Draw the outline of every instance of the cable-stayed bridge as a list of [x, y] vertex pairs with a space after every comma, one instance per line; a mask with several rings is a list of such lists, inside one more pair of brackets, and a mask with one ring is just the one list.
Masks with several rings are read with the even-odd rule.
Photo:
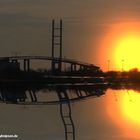
[[[107, 84], [104, 79], [101, 75], [101, 71], [99, 67], [89, 63], [81, 62], [77, 60], [65, 58], [63, 57], [62, 34], [62, 21], [61, 19], [58, 25], [55, 21], [56, 20], [52, 20], [52, 52], [51, 56], [20, 56], [0, 57], [0, 102], [9, 104], [32, 105], [37, 105], [60, 104], [60, 114], [64, 125], [65, 135], [65, 140], [71, 140], [69, 139], [75, 140], [75, 130], [74, 123], [72, 119], [72, 114], [71, 107], [70, 103], [77, 101], [84, 100], [91, 97], [97, 97], [103, 95], [105, 90], [106, 90]], [[41, 71], [35, 70], [33, 69], [33, 65], [32, 63], [37, 61], [43, 61], [44, 67]], [[52, 94], [45, 94], [46, 97], [38, 92], [40, 91], [45, 92], [49, 92]]]

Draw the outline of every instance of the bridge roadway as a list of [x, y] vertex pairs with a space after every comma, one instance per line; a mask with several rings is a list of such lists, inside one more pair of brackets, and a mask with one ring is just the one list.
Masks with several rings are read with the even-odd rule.
[[88, 77], [82, 76], [84, 77], [78, 76], [51, 76], [35, 77], [36, 76], [28, 78], [27, 76], [25, 77], [15, 77], [16, 76], [9, 78], [10, 77], [6, 78], [4, 77], [2, 78], [1, 76], [0, 80], [0, 84], [21, 84], [25, 83], [30, 84], [46, 84], [44, 85], [52, 84], [56, 84], [65, 85], [70, 84], [68, 85], [72, 84], [70, 85], [77, 84], [81, 84], [86, 85], [90, 83], [94, 84], [101, 83], [105, 83], [105, 79], [102, 77], [90, 77], [86, 76]]
[[100, 68], [92, 64], [79, 61], [73, 59], [63, 58], [52, 57], [46, 56], [11, 56], [9, 57], [0, 57], [1, 60], [5, 59], [14, 60], [45, 60], [52, 61], [52, 60], [56, 61], [60, 61], [66, 63], [74, 64], [87, 67], [93, 67], [98, 69]]

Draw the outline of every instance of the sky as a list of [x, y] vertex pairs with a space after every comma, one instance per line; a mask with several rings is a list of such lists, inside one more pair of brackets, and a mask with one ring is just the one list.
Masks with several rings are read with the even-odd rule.
[[[133, 24], [135, 28], [131, 30], [138, 33], [136, 34], [140, 34], [139, 30], [140, 18], [140, 0], [0, 0], [0, 56], [10, 56], [16, 53], [19, 55], [44, 55], [51, 56], [51, 24], [52, 18], [59, 22], [59, 18], [63, 20], [63, 57], [70, 58], [95, 64], [105, 71], [108, 69], [108, 60], [110, 60], [110, 69], [115, 69], [116, 67], [121, 70], [121, 57], [119, 57], [120, 66], [117, 67], [112, 61], [114, 53], [112, 53], [115, 45], [111, 41], [118, 42], [114, 39], [126, 33], [118, 32], [124, 29], [130, 30], [129, 26]], [[63, 128], [59, 119], [57, 107], [41, 107], [29, 108], [21, 110], [19, 106], [0, 106], [1, 108], [0, 124], [1, 129], [8, 128], [3, 132], [11, 132], [11, 125], [13, 130], [23, 136], [22, 139], [30, 137], [30, 138], [35, 138], [36, 134], [35, 132], [39, 132], [36, 138], [38, 140], [40, 135], [42, 136], [42, 140], [48, 138], [54, 140], [61, 136], [63, 132]], [[109, 120], [104, 107], [104, 99], [94, 100], [96, 99], [77, 104], [73, 106], [75, 112], [74, 114], [74, 118], [76, 122], [77, 136], [78, 137], [84, 140], [102, 140], [102, 138], [109, 140], [129, 140], [130, 138], [124, 137], [121, 131]], [[9, 113], [11, 114], [11, 118], [9, 118]], [[127, 60], [125, 60], [126, 64]]]
[[[130, 22], [139, 23], [140, 1], [138, 0], [85, 0], [87, 1], [81, 0], [72, 1], [66, 0], [15, 0], [0, 0], [0, 44], [1, 48], [0, 55], [3, 56], [9, 56], [18, 53], [18, 55], [45, 55], [50, 56], [51, 42], [51, 20], [53, 19], [57, 20], [62, 19], [63, 21], [63, 57], [71, 58], [82, 61], [92, 63], [99, 66], [104, 70], [107, 70], [107, 60], [112, 60], [112, 55], [110, 47], [110, 40], [114, 40], [111, 38], [116, 33], [115, 25], [119, 24], [128, 23]], [[115, 66], [109, 66], [113, 69], [115, 69]], [[109, 49], [109, 53], [105, 52]], [[120, 62], [124, 58], [120, 58]], [[115, 31], [112, 31], [112, 27], [115, 30]]]

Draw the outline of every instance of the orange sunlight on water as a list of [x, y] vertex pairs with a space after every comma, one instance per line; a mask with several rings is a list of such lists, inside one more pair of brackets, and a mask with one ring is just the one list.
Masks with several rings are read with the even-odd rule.
[[[129, 22], [127, 23], [123, 22], [125, 23], [112, 24], [110, 28], [106, 34], [105, 33], [101, 40], [100, 48], [98, 51], [98, 61], [100, 66], [102, 70], [107, 71], [108, 69], [108, 62], [110, 62], [109, 64], [110, 70], [122, 70], [122, 63], [124, 63], [123, 65], [123, 69], [126, 70], [128, 70], [136, 67], [140, 69], [140, 65], [139, 61], [140, 57], [139, 53], [140, 51], [140, 23], [138, 22]], [[108, 61], [109, 60], [111, 61]]]
[[109, 90], [107, 91], [106, 108], [107, 112], [112, 122], [114, 122], [122, 132], [123, 134], [124, 135], [128, 137], [140, 138], [140, 113], [139, 109], [140, 105], [140, 93], [134, 92], [136, 91], [128, 90], [130, 91], [124, 90]]

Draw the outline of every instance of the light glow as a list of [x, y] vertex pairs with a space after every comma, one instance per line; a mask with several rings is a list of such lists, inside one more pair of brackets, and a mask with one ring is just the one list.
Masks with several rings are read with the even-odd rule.
[[110, 60], [110, 70], [117, 70], [121, 71], [122, 69], [122, 61], [123, 59], [124, 66], [124, 70], [126, 70], [126, 71], [131, 69], [136, 68], [140, 69], [140, 53], [139, 55], [140, 49], [140, 22], [119, 22], [121, 23], [112, 24], [108, 30], [103, 36], [99, 45], [98, 56], [98, 61], [99, 65], [103, 71], [107, 71], [108, 69], [108, 60]]
[[122, 66], [121, 62], [122, 59], [123, 62], [122, 63], [124, 63], [123, 66], [124, 64], [123, 68], [124, 67], [123, 69], [125, 70], [129, 70], [133, 68], [140, 68], [140, 39], [139, 37], [135, 37], [129, 36], [127, 37], [125, 37], [121, 40], [120, 41], [117, 45], [115, 51], [115, 61], [117, 66], [122, 67]]
[[[140, 94], [132, 90], [128, 91], [127, 91], [129, 95], [130, 96], [123, 96], [122, 103], [122, 111], [125, 117], [132, 123], [140, 127], [140, 113], [139, 109], [140, 105]], [[131, 99], [128, 99], [129, 98]]]
[[122, 90], [116, 91], [112, 90], [108, 90], [107, 93], [108, 94], [106, 102], [107, 107], [106, 105], [107, 112], [112, 121], [114, 122], [123, 133], [125, 136], [132, 137], [140, 137], [139, 130], [140, 132], [140, 113], [139, 109], [140, 105], [140, 93], [137, 92], [132, 90]]

